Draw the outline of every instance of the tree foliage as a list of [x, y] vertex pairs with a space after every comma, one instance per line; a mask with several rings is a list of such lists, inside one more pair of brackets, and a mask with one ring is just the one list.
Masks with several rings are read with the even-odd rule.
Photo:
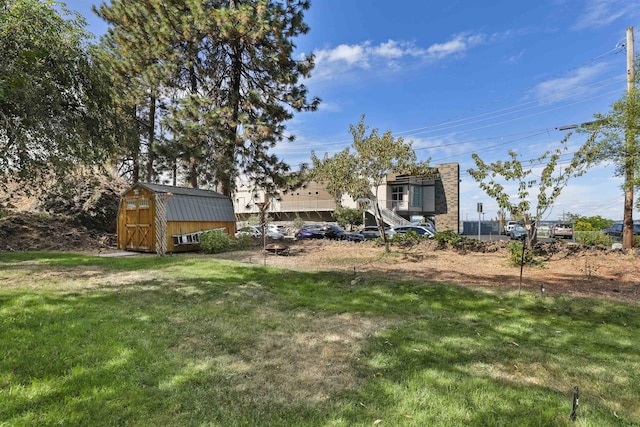
[[579, 231], [595, 231], [600, 230], [611, 227], [614, 221], [610, 219], [603, 218], [602, 216], [592, 216], [588, 217], [577, 214], [569, 213], [564, 214], [570, 223], [574, 224], [574, 230]]
[[111, 93], [107, 75], [87, 44], [88, 35], [83, 28], [85, 24], [81, 17], [70, 14], [64, 6], [50, 0], [4, 0], [0, 6], [0, 49], [3, 53], [3, 59], [0, 63], [0, 168], [0, 180], [18, 179], [27, 180], [34, 184], [50, 179], [53, 173], [63, 174], [78, 164], [101, 164], [110, 155], [113, 146], [111, 112]]
[[[518, 153], [514, 151], [508, 151], [510, 160], [505, 161], [501, 160], [488, 164], [483, 161], [477, 153], [472, 155], [476, 165], [475, 169], [471, 168], [467, 171], [479, 184], [481, 189], [498, 203], [499, 208], [507, 211], [511, 217], [536, 224], [547, 210], [551, 208], [571, 178], [584, 174], [593, 160], [594, 138], [590, 138], [574, 155], [570, 163], [563, 168], [559, 163], [561, 156], [567, 149], [566, 144], [572, 134], [568, 134], [555, 150], [548, 151], [538, 158], [527, 161], [523, 164], [519, 159]], [[538, 164], [542, 166], [542, 170], [535, 172], [540, 175], [535, 177], [533, 167]], [[532, 206], [532, 193], [535, 189], [536, 193], [535, 198], [536, 204]], [[535, 238], [536, 226], [531, 229], [530, 237]], [[508, 187], [512, 182], [516, 185], [515, 192]]]
[[640, 129], [640, 93], [637, 88], [640, 77], [636, 69], [636, 80], [630, 85], [630, 89], [627, 94], [613, 105], [609, 114], [595, 114], [596, 120], [584, 127], [585, 131], [590, 132], [597, 137], [598, 159], [604, 161], [612, 162], [616, 168], [615, 172], [617, 176], [624, 176], [623, 190], [625, 195], [623, 209], [623, 218], [624, 224], [622, 242], [625, 248], [633, 248], [633, 222], [634, 188], [640, 189], [640, 163], [638, 141]]
[[[640, 91], [636, 89], [623, 97], [612, 105], [611, 111], [605, 114], [594, 114], [595, 120], [585, 125], [580, 131], [595, 134], [596, 143], [594, 152], [597, 156], [596, 160], [614, 163], [616, 176], [624, 176], [627, 170], [631, 169], [634, 173], [633, 180], [627, 185], [640, 186], [640, 176], [639, 172], [640, 166], [639, 157], [638, 136], [640, 132]], [[631, 144], [628, 144], [628, 138], [632, 139]]]
[[340, 206], [335, 209], [332, 215], [337, 222], [340, 226], [345, 227], [349, 226], [350, 230], [353, 231], [353, 226], [360, 225], [363, 223], [363, 211], [360, 209], [345, 208]]
[[289, 166], [269, 152], [279, 141], [294, 139], [286, 134], [285, 122], [293, 117], [294, 112], [316, 110], [319, 99], [307, 100], [307, 88], [301, 83], [301, 79], [309, 76], [314, 64], [312, 55], [299, 60], [293, 58], [294, 39], [309, 30], [302, 18], [310, 3], [305, 0], [178, 0], [170, 2], [155, 0], [137, 3], [124, 0], [113, 0], [108, 4], [103, 3], [96, 12], [113, 26], [106, 38], [118, 62], [118, 73], [134, 82], [133, 86], [139, 88], [132, 96], [132, 104], [146, 106], [144, 122], [149, 140], [152, 128], [150, 109], [163, 116], [159, 124], [166, 130], [158, 140], [149, 141], [147, 153], [162, 153], [170, 163], [180, 164], [193, 187], [206, 183], [218, 185], [222, 192], [228, 195], [235, 189], [235, 179], [243, 174], [267, 192], [287, 187], [292, 178]]
[[383, 227], [383, 220], [379, 202], [379, 189], [390, 173], [430, 177], [434, 176], [438, 172], [433, 168], [429, 167], [428, 162], [418, 161], [411, 142], [406, 142], [401, 138], [394, 138], [389, 130], [380, 136], [378, 129], [374, 129], [367, 134], [369, 128], [365, 123], [364, 114], [357, 126], [350, 125], [350, 132], [353, 137], [353, 145], [330, 157], [326, 153], [322, 159], [312, 152], [312, 164], [311, 177], [324, 184], [326, 189], [339, 203], [343, 195], [347, 195], [357, 201], [366, 200], [370, 202], [380, 233], [384, 238], [388, 251], [388, 244]]

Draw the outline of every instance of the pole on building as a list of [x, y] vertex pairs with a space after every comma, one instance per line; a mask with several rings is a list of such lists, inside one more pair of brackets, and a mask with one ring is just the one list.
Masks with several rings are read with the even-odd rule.
[[256, 205], [258, 206], [260, 213], [260, 223], [262, 238], [263, 247], [263, 251], [266, 251], [266, 242], [267, 238], [266, 234], [265, 221], [266, 216], [265, 213], [266, 209], [269, 205], [268, 196], [266, 193], [264, 197], [264, 202], [257, 202]]
[[[635, 164], [635, 158], [632, 154], [634, 150], [636, 136], [632, 130], [634, 126], [630, 123], [626, 124], [626, 132], [625, 175], [624, 194], [625, 192], [622, 245], [626, 249], [631, 249], [633, 245], [633, 200], [634, 194], [633, 187]], [[626, 46], [627, 56], [627, 91], [628, 101], [631, 102], [634, 96], [635, 86], [634, 53], [634, 46], [633, 27], [629, 26], [626, 34], [627, 42]], [[634, 120], [630, 118], [627, 120]]]
[[478, 239], [480, 242], [481, 238], [481, 216], [483, 212], [483, 204], [481, 203], [477, 203], [478, 220]]

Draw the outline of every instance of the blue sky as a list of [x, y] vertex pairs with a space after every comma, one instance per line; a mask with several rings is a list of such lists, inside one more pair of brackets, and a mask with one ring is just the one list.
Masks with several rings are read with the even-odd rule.
[[[497, 0], [452, 0], [444, 2], [413, 0], [394, 3], [387, 0], [313, 0], [305, 18], [311, 29], [308, 34], [296, 40], [299, 55], [313, 52], [316, 56], [316, 67], [311, 78], [305, 82], [311, 95], [323, 99], [319, 111], [299, 114], [287, 124], [288, 131], [296, 136], [295, 143], [282, 143], [275, 151], [293, 166], [309, 161], [311, 149], [319, 155], [332, 154], [351, 144], [349, 125], [357, 123], [363, 113], [369, 126], [411, 141], [420, 159], [431, 159], [429, 163], [459, 162], [461, 169], [461, 220], [477, 220], [476, 203], [483, 202], [486, 220], [497, 217], [497, 204], [482, 192], [465, 170], [474, 166], [470, 153], [478, 153], [485, 162], [506, 159], [508, 150], [516, 150], [523, 161], [540, 156], [547, 150], [557, 147], [568, 131], [558, 131], [559, 127], [591, 121], [595, 113], [604, 113], [626, 92], [626, 28], [635, 27], [635, 43], [640, 47], [640, 0], [545, 0], [529, 1]], [[614, 176], [614, 166], [603, 165], [570, 182], [554, 207], [542, 219], [557, 220], [566, 212], [620, 219], [623, 213], [622, 181]], [[69, 0], [66, 7], [84, 15], [89, 24], [88, 29], [98, 36], [106, 31], [106, 24], [91, 13], [91, 0]], [[572, 153], [586, 137], [574, 134], [570, 140], [568, 153]]]

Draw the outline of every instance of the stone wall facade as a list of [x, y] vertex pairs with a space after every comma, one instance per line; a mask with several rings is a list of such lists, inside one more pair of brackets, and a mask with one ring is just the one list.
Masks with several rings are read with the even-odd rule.
[[436, 227], [438, 231], [442, 231], [451, 230], [458, 234], [459, 230], [459, 219], [460, 205], [459, 194], [460, 172], [458, 163], [446, 163], [436, 165], [441, 179], [436, 181], [435, 196], [436, 209], [435, 216]]

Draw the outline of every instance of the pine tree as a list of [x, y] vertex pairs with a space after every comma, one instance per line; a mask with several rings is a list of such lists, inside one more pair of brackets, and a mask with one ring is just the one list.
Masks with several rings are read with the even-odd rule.
[[302, 0], [277, 1], [273, 0], [178, 0], [170, 1], [150, 0], [132, 5], [130, 1], [113, 0], [109, 6], [103, 4], [97, 12], [114, 26], [108, 36], [118, 56], [123, 58], [123, 72], [155, 89], [159, 107], [167, 115], [161, 120], [167, 131], [162, 152], [178, 155], [190, 183], [194, 187], [204, 184], [218, 185], [222, 193], [229, 195], [234, 191], [236, 178], [241, 174], [250, 178], [261, 188], [269, 192], [283, 186], [291, 178], [289, 166], [268, 151], [285, 138], [285, 122], [293, 117], [293, 111], [310, 111], [317, 108], [319, 99], [307, 100], [307, 89], [299, 80], [309, 76], [313, 66], [313, 56], [300, 60], [293, 60], [294, 38], [309, 31], [302, 14], [309, 8], [309, 2]]

